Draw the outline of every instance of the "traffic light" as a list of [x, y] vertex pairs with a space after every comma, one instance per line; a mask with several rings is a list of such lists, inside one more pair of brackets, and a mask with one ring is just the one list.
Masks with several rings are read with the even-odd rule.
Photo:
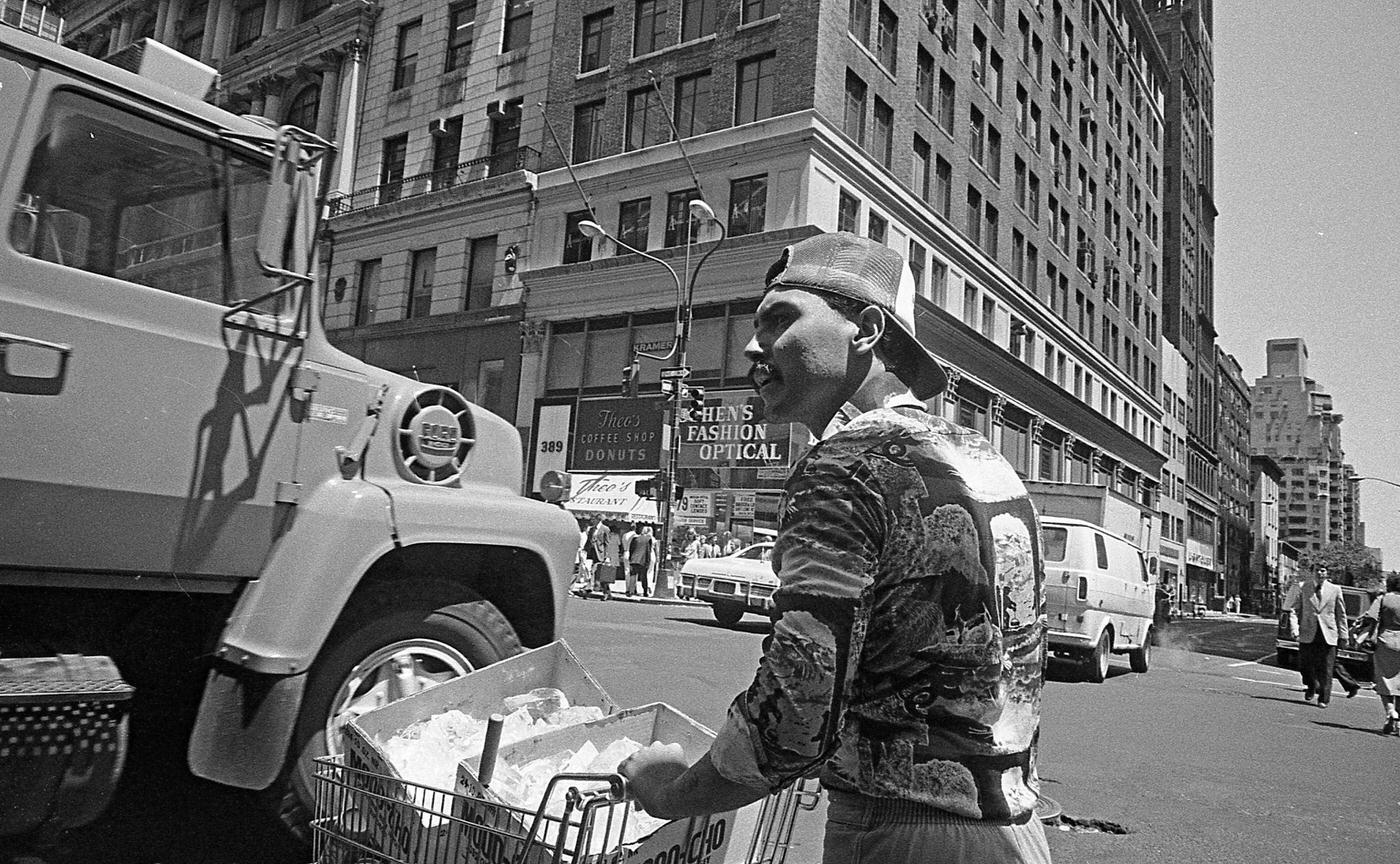
[[639, 478], [634, 481], [634, 493], [637, 497], [650, 499], [654, 497], [656, 493], [655, 482], [655, 477]]
[[690, 387], [684, 394], [688, 400], [691, 411], [699, 411], [704, 408], [706, 394], [704, 388], [700, 387]]
[[628, 364], [623, 367], [622, 394], [625, 397], [630, 397], [635, 398], [638, 394], [639, 363], [634, 362]]

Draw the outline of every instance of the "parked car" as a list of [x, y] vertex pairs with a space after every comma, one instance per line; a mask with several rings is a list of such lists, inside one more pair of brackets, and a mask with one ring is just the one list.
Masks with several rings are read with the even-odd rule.
[[684, 598], [701, 600], [711, 604], [716, 620], [727, 626], [737, 624], [746, 612], [767, 615], [772, 603], [771, 597], [779, 582], [771, 567], [771, 556], [774, 543], [765, 541], [753, 544], [727, 556], [689, 559], [682, 567], [679, 595]]
[[1149, 663], [1156, 589], [1142, 550], [1099, 526], [1077, 519], [1042, 517], [1042, 549], [1046, 572], [1045, 593], [1048, 624], [1048, 648], [1053, 654], [1079, 663], [1085, 677], [1096, 684], [1106, 679], [1111, 654], [1128, 654], [1133, 672], [1146, 673]]
[[[1276, 656], [1278, 665], [1296, 669], [1298, 653], [1297, 627], [1291, 606], [1296, 597], [1296, 591], [1307, 589], [1305, 585], [1294, 586], [1285, 598], [1283, 611], [1280, 612], [1276, 634]], [[1358, 676], [1369, 680], [1372, 667], [1372, 652], [1357, 646], [1340, 645], [1337, 652], [1337, 662], [1347, 664], [1348, 669]], [[1349, 631], [1370, 605], [1371, 597], [1365, 589], [1340, 585], [1346, 612]]]

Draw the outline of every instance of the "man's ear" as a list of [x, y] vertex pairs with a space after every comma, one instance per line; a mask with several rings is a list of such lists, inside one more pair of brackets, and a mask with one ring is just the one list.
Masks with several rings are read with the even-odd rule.
[[884, 311], [875, 306], [871, 305], [866, 307], [855, 320], [858, 329], [853, 338], [853, 345], [859, 353], [873, 352], [875, 345], [880, 341], [888, 325], [886, 320]]

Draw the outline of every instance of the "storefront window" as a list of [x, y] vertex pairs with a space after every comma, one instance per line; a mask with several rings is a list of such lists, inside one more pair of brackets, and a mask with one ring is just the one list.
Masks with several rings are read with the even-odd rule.
[[582, 379], [585, 339], [586, 335], [582, 328], [572, 329], [557, 328], [550, 338], [548, 364], [547, 388], [551, 390], [564, 389], [578, 389]]
[[590, 328], [587, 344], [583, 388], [608, 387], [616, 390], [621, 387], [623, 367], [628, 363], [629, 333], [624, 322], [596, 322]]
[[688, 364], [693, 370], [692, 379], [716, 379], [721, 377], [724, 351], [725, 318], [706, 318], [693, 320], [688, 352]]

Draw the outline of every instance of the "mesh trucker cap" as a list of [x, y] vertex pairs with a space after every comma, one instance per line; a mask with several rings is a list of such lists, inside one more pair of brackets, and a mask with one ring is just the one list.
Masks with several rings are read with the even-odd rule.
[[887, 319], [909, 344], [908, 354], [915, 363], [915, 369], [899, 369], [900, 378], [919, 399], [928, 399], [942, 391], [948, 381], [940, 362], [918, 341], [915, 332], [914, 309], [915, 286], [912, 275], [899, 254], [883, 245], [848, 232], [818, 234], [785, 248], [780, 257], [770, 268], [765, 280], [765, 290], [781, 287], [805, 288], [832, 293], [877, 306], [887, 313]]

